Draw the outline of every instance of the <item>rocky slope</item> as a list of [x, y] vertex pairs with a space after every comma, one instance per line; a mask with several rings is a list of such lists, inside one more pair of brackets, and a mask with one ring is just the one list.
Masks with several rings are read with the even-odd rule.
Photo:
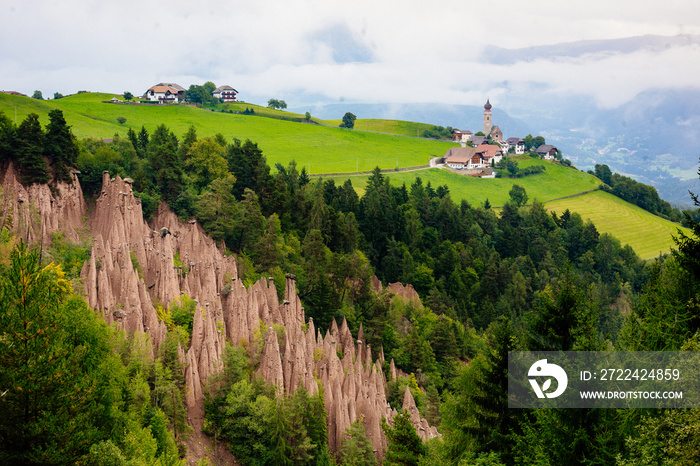
[[79, 241], [81, 232], [86, 228], [85, 224], [87, 209], [81, 188], [77, 178], [76, 173], [72, 173], [73, 184], [59, 182], [53, 190], [47, 184], [34, 184], [30, 186], [25, 186], [20, 183], [18, 173], [11, 162], [2, 177], [2, 194], [0, 198], [3, 223], [10, 222], [10, 227], [27, 242], [34, 243], [39, 242], [43, 245], [49, 244], [53, 233], [62, 233], [68, 239], [75, 242]]
[[[386, 451], [386, 440], [381, 427], [381, 418], [391, 419], [396, 413], [388, 404], [385, 393], [386, 379], [382, 369], [384, 355], [380, 349], [376, 361], [361, 332], [354, 338], [345, 321], [323, 332], [310, 320], [306, 323], [293, 276], [286, 276], [284, 301], [280, 304], [272, 279], [262, 279], [247, 289], [239, 279], [234, 258], [223, 254], [195, 220], [184, 223], [162, 205], [150, 226], [143, 219], [140, 200], [134, 196], [130, 180], [104, 174], [102, 191], [89, 221], [90, 234], [94, 239], [91, 256], [82, 269], [84, 292], [90, 306], [102, 313], [107, 322], [117, 322], [119, 326], [142, 337], [153, 355], [164, 339], [167, 331], [155, 312], [158, 305], [166, 306], [184, 293], [197, 301], [190, 347], [181, 349], [181, 358], [186, 366], [188, 420], [195, 432], [188, 445], [193, 460], [203, 455], [205, 438], [201, 433], [204, 391], [207, 379], [220, 368], [224, 346], [228, 344], [249, 344], [262, 337], [265, 341], [257, 374], [277, 386], [278, 393], [292, 393], [301, 386], [313, 393], [323, 386], [328, 417], [329, 443], [332, 451], [336, 451], [348, 426], [360, 417], [379, 457]], [[86, 208], [78, 183], [59, 187], [61, 198], [54, 198], [47, 186], [33, 186], [24, 190], [12, 172], [8, 172], [3, 183], [6, 191], [36, 207], [43, 229], [27, 228], [27, 235], [34, 240], [47, 237], [48, 231], [64, 231], [69, 238], [77, 239], [77, 231], [83, 227]], [[437, 430], [420, 417], [411, 395], [408, 391], [403, 400], [422, 439], [438, 435]], [[413, 289], [390, 284], [394, 292], [409, 299], [419, 299]], [[21, 205], [18, 201], [13, 218], [21, 218]], [[284, 328], [280, 335], [272, 328], [275, 324]], [[391, 360], [392, 373], [397, 374]]]

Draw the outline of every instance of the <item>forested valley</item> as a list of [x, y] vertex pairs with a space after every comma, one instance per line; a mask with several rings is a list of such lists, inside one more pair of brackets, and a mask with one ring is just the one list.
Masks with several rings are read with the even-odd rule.
[[[101, 194], [103, 172], [129, 179], [148, 219], [163, 201], [184, 221], [194, 217], [223, 250], [235, 255], [242, 279], [248, 286], [262, 277], [274, 277], [279, 299], [283, 300], [285, 275], [293, 274], [306, 314], [322, 331], [345, 318], [354, 336], [362, 326], [368, 345], [383, 349], [387, 366], [392, 359], [402, 375], [387, 384], [387, 402], [399, 410], [407, 386], [422, 414], [442, 435], [422, 443], [403, 413], [383, 425], [389, 446], [383, 464], [543, 465], [572, 464], [695, 464], [700, 461], [700, 416], [697, 410], [509, 409], [507, 401], [508, 351], [698, 351], [700, 344], [700, 226], [690, 215], [686, 219], [694, 234], [690, 237], [679, 233], [675, 254], [646, 261], [574, 212], [552, 215], [538, 201], [524, 207], [514, 200], [499, 208], [452, 201], [447, 186], [432, 186], [418, 177], [409, 185], [395, 185], [377, 168], [359, 196], [351, 181], [337, 186], [334, 181], [310, 177], [293, 162], [271, 168], [255, 142], [198, 136], [194, 125], [185, 135], [175, 135], [163, 124], [150, 133], [144, 128], [108, 142], [92, 139], [76, 140], [59, 111], [53, 111], [45, 130], [33, 114], [17, 126], [0, 114], [0, 164], [15, 164], [24, 184], [65, 182], [76, 167], [84, 194], [91, 201]], [[50, 249], [26, 244], [6, 217], [0, 232], [0, 436], [0, 464], [184, 464], [184, 439], [189, 433], [184, 405], [183, 368], [176, 357], [178, 344], [188, 345], [194, 305], [186, 300], [162, 310], [169, 334], [158, 353], [150, 357], [141, 341], [101, 321], [80, 295], [80, 268], [90, 255], [89, 248], [55, 236]], [[224, 442], [241, 464], [377, 464], [361, 422], [353, 422], [339, 451], [328, 450], [323, 392], [277, 396], [272, 386], [253, 377], [257, 357], [240, 346], [228, 345], [224, 368], [207, 392], [206, 431], [218, 442]], [[372, 284], [375, 275], [382, 283], [412, 284], [422, 304], [397, 300]]]

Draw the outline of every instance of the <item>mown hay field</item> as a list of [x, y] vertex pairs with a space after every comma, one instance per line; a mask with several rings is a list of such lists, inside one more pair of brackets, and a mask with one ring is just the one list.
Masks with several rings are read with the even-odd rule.
[[560, 215], [568, 208], [571, 212], [576, 212], [584, 219], [590, 219], [599, 231], [611, 234], [620, 240], [622, 245], [629, 244], [639, 256], [646, 260], [659, 255], [669, 253], [674, 244], [672, 236], [676, 236], [679, 227], [688, 235], [690, 231], [677, 224], [654, 215], [611, 194], [601, 191], [597, 191], [572, 198], [545, 203], [547, 209]]

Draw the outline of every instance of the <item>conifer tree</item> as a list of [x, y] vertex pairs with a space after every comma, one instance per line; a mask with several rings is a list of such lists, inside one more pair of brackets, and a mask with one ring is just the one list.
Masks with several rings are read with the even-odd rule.
[[79, 148], [68, 126], [61, 110], [56, 109], [49, 112], [49, 123], [46, 128], [46, 135], [44, 145], [45, 154], [54, 168], [57, 181], [72, 182], [71, 172], [71, 168], [75, 167], [79, 153]]
[[[688, 236], [679, 229], [678, 236], [673, 238], [678, 247], [674, 254], [678, 259], [681, 265], [692, 274], [696, 281], [700, 279], [700, 222], [696, 221], [686, 211], [684, 214], [687, 222], [692, 233], [692, 236]], [[700, 200], [697, 194], [691, 192], [690, 195], [693, 202], [696, 207], [700, 207]], [[700, 177], [700, 168], [697, 173]]]
[[165, 125], [159, 125], [150, 140], [148, 147], [148, 157], [153, 183], [159, 190], [164, 200], [171, 203], [175, 200], [180, 192], [183, 188], [183, 174], [182, 165], [177, 153], [177, 138], [171, 133], [170, 133]]
[[421, 458], [426, 451], [421, 439], [417, 434], [415, 428], [411, 422], [411, 416], [406, 410], [393, 417], [393, 427], [384, 422], [382, 427], [387, 436], [388, 448], [384, 461], [384, 465], [396, 465], [417, 466]]
[[18, 127], [16, 133], [16, 158], [22, 183], [27, 185], [35, 183], [47, 183], [49, 180], [49, 175], [44, 156], [44, 140], [45, 136], [36, 113], [30, 113]]
[[514, 440], [519, 434], [520, 430], [519, 426], [523, 413], [508, 408], [508, 351], [515, 351], [520, 347], [510, 320], [506, 317], [494, 322], [487, 332], [487, 352], [476, 357], [468, 366], [464, 367], [454, 383], [455, 387], [454, 397], [447, 402], [441, 426], [445, 428], [447, 435], [448, 456], [454, 461], [458, 461], [470, 453], [493, 452], [498, 453], [506, 464], [512, 464], [515, 451]]
[[135, 131], [130, 127], [129, 128], [127, 132], [127, 138], [128, 138], [137, 154], [138, 156], [138, 150], [139, 146], [138, 137]]
[[378, 464], [374, 454], [372, 443], [367, 439], [362, 419], [358, 419], [349, 426], [346, 430], [341, 444], [339, 450], [341, 457], [341, 464], [348, 466], [374, 466]]
[[135, 147], [137, 154], [140, 158], [145, 158], [149, 143], [149, 134], [144, 125], [142, 127], [138, 135], [138, 143]]
[[16, 128], [12, 121], [2, 112], [0, 112], [0, 164], [10, 160], [13, 160], [15, 155], [15, 134]]

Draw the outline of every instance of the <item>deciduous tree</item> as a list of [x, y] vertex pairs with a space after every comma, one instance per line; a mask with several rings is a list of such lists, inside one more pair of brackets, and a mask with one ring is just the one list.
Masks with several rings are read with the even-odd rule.
[[347, 112], [343, 117], [342, 120], [342, 124], [341, 122], [340, 127], [344, 128], [348, 128], [350, 129], [354, 128], [355, 121], [357, 117], [353, 114], [351, 112]]
[[524, 188], [516, 184], [514, 184], [509, 192], [509, 195], [512, 202], [519, 206], [525, 205], [527, 203], [528, 197], [526, 192]]
[[269, 99], [268, 104], [268, 108], [277, 109], [285, 109], [287, 108], [287, 104], [284, 100], [276, 99]]
[[225, 177], [228, 173], [227, 162], [224, 157], [225, 153], [225, 149], [212, 137], [205, 137], [193, 143], [187, 152], [185, 166], [195, 186], [200, 190], [211, 184], [214, 179]]

